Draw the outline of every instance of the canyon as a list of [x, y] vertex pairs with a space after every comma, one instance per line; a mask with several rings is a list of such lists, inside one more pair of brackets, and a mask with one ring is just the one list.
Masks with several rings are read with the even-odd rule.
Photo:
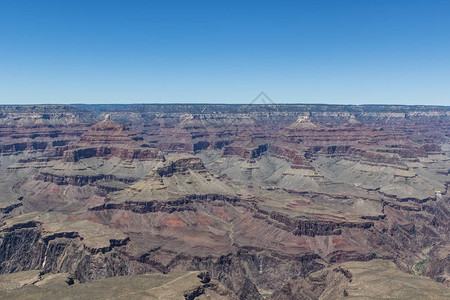
[[[429, 299], [449, 299], [450, 291], [450, 197], [448, 192], [450, 163], [450, 106], [335, 105], [244, 105], [180, 104], [80, 105], [0, 106], [0, 291], [0, 299], [50, 299], [58, 297], [58, 291], [69, 297], [82, 294], [91, 299], [99, 299], [99, 292], [110, 298], [133, 294], [135, 299], [336, 299], [350, 297]], [[123, 292], [119, 295], [109, 290], [112, 286]]]

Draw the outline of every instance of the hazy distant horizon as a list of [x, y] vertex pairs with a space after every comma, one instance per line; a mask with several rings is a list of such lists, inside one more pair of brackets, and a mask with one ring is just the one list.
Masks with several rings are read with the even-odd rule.
[[[143, 104], [213, 104], [230, 104], [243, 105], [248, 104], [255, 99], [251, 97], [245, 100], [183, 100], [157, 100], [153, 101], [149, 100], [94, 100], [72, 101], [66, 100], [57, 101], [51, 100], [47, 101], [33, 100], [23, 100], [9, 101], [0, 99], [0, 105], [74, 105], [79, 104], [88, 105], [105, 104], [103, 105], [114, 104], [122, 105]], [[432, 106], [450, 106], [450, 100], [436, 101], [425, 100], [421, 101], [409, 101], [405, 100], [399, 101], [388, 100], [368, 101], [369, 102], [354, 100], [345, 101], [331, 100], [327, 101], [313, 100], [287, 101], [279, 100], [275, 97], [271, 97], [275, 104], [281, 104], [330, 105], [398, 105], [413, 106], [417, 105]], [[257, 104], [264, 104], [262, 103], [254, 103]]]
[[122, 105], [126, 106], [135, 105], [245, 105], [243, 106], [250, 105], [309, 105], [340, 106], [413, 106], [446, 107], [450, 107], [450, 104], [403, 104], [381, 103], [352, 104], [350, 103], [333, 103], [295, 102], [289, 103], [285, 102], [267, 103], [254, 103], [250, 104], [248, 101], [247, 103], [241, 102], [219, 102], [215, 103], [211, 102], [145, 102], [133, 102], [127, 103], [121, 102], [117, 102], [85, 103], [81, 102], [75, 103], [41, 103], [35, 102], [37, 103], [0, 103], [0, 106], [23, 106], [56, 105], [60, 106], [67, 105], [72, 106], [87, 105]]

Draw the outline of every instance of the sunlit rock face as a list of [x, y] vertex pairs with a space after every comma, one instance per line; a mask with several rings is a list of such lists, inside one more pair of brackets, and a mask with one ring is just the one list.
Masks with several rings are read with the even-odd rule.
[[[386, 297], [373, 289], [359, 288], [385, 278], [403, 278], [415, 286], [405, 284], [403, 296], [418, 295], [417, 287], [430, 286], [424, 297], [447, 297], [450, 283], [449, 264], [450, 208], [448, 190], [450, 162], [450, 108], [443, 107], [409, 106], [246, 105], [139, 105], [45, 106], [0, 106], [0, 274], [13, 273], [26, 282], [9, 295], [21, 294], [34, 270], [43, 274], [32, 286], [55, 276], [80, 285], [109, 277], [155, 273], [161, 282], [176, 280], [177, 276], [187, 276], [189, 283], [174, 296], [197, 297], [209, 295], [216, 299], [262, 299], [263, 295], [275, 299], [326, 299], [332, 295], [368, 297]], [[370, 274], [362, 272], [363, 267], [372, 270]], [[92, 285], [94, 291], [103, 285]]]

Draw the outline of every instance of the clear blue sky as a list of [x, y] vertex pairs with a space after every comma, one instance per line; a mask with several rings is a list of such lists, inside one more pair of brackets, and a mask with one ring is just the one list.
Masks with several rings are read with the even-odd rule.
[[428, 0], [390, 0], [270, 1], [138, 1], [62, 0], [58, 1], [36, 0], [0, 0], [0, 104], [19, 103], [90, 103], [184, 102], [249, 103], [260, 91], [264, 91], [277, 103], [327, 103], [362, 104], [373, 103], [450, 105], [450, 1]]

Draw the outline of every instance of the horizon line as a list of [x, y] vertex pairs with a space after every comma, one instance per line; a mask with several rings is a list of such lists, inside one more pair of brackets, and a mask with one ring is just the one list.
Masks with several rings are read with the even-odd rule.
[[353, 104], [347, 103], [348, 104], [334, 103], [307, 103], [303, 102], [291, 103], [236, 103], [229, 103], [195, 102], [173, 102], [168, 103], [156, 102], [144, 102], [122, 103], [114, 103], [116, 102], [108, 103], [89, 103], [77, 102], [75, 103], [19, 103], [15, 104], [11, 103], [0, 103], [0, 106], [39, 106], [52, 105], [59, 106], [96, 105], [124, 105], [128, 106], [135, 105], [224, 105], [235, 106], [244, 105], [271, 106], [278, 105], [282, 106], [299, 105], [314, 105], [337, 106], [413, 106], [436, 107], [450, 107], [450, 105], [436, 104], [400, 104], [378, 103], [357, 104]]

